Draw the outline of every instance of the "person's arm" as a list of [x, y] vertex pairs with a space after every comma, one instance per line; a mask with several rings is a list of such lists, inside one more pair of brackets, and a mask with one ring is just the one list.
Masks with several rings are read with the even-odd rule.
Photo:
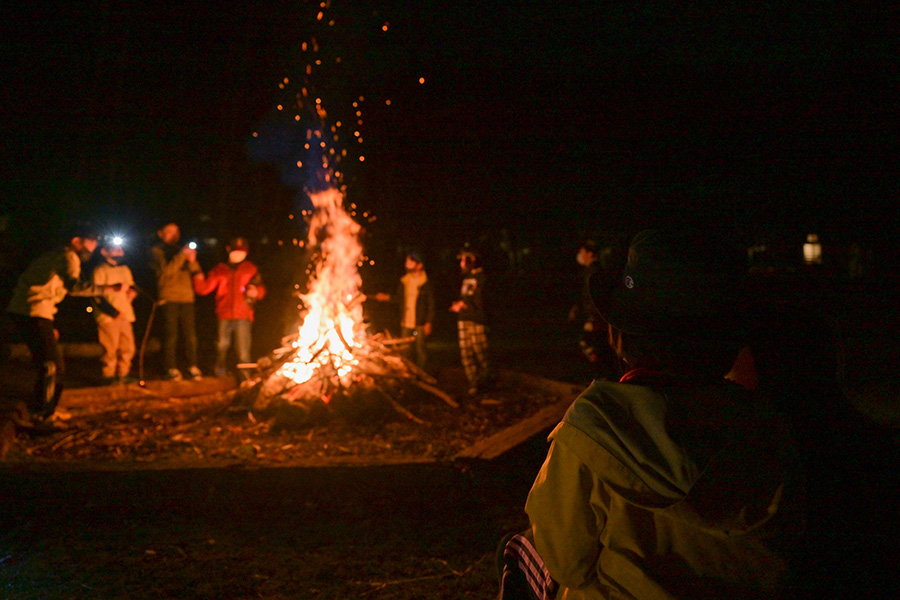
[[93, 297], [93, 304], [96, 309], [102, 313], [114, 318], [118, 317], [120, 313], [111, 303], [104, 293], [105, 289], [112, 286], [108, 285], [108, 279], [106, 269], [99, 267], [93, 271], [93, 285], [97, 293]]
[[430, 281], [423, 287], [422, 291], [425, 295], [426, 311], [424, 327], [426, 336], [431, 334], [432, 325], [435, 317], [435, 303], [433, 287]]
[[596, 579], [596, 565], [601, 551], [600, 532], [605, 524], [604, 506], [609, 506], [603, 485], [573, 452], [560, 443], [554, 441], [526, 501], [525, 511], [530, 519], [536, 547], [554, 580], [566, 587], [577, 588], [590, 584]]
[[265, 296], [267, 291], [262, 279], [261, 275], [257, 269], [248, 284], [248, 287], [252, 286], [256, 289], [256, 293], [255, 300], [257, 301], [262, 300]]
[[214, 291], [218, 286], [221, 279], [219, 276], [217, 268], [213, 268], [205, 277], [201, 270], [193, 274], [192, 281], [194, 292], [198, 295], [204, 296]]
[[82, 279], [82, 275], [81, 260], [75, 252], [71, 251], [66, 251], [66, 269], [64, 278], [64, 284], [68, 291], [68, 295], [75, 297], [94, 297], [102, 294], [102, 289], [94, 285], [93, 280], [86, 280]]

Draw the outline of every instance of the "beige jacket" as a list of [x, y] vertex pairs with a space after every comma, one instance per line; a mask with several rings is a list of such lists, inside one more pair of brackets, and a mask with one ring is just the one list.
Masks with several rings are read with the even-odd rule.
[[159, 243], [151, 249], [152, 267], [157, 278], [158, 292], [158, 299], [161, 301], [179, 303], [192, 303], [196, 300], [191, 276], [203, 272], [197, 262], [189, 262], [184, 253], [177, 249]]
[[[93, 276], [94, 283], [100, 293], [120, 314], [123, 319], [129, 322], [135, 322], [135, 317], [132, 302], [134, 295], [134, 282], [132, 273], [129, 267], [125, 265], [111, 265], [107, 263], [102, 263], [94, 269]], [[98, 322], [109, 321], [112, 317], [98, 310], [97, 317]]]
[[57, 312], [57, 306], [71, 290], [75, 290], [77, 295], [85, 295], [78, 293], [80, 286], [78, 285], [81, 274], [81, 263], [78, 254], [68, 248], [45, 253], [32, 261], [18, 279], [9, 304], [7, 308], [8, 312], [25, 316], [42, 318], [52, 320]]

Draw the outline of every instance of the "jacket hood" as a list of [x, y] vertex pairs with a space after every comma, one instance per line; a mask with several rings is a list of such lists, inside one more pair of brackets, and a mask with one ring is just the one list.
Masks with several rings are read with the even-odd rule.
[[762, 398], [733, 384], [698, 387], [673, 383], [651, 387], [639, 385], [597, 381], [577, 399], [551, 437], [568, 447], [617, 494], [630, 503], [652, 510], [665, 512], [670, 517], [706, 529], [728, 534], [745, 532], [760, 526], [777, 512], [786, 475], [797, 458], [784, 421], [767, 407]]

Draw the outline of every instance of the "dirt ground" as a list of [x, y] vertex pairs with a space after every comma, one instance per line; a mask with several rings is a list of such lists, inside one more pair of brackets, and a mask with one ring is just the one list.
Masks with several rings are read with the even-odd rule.
[[[110, 398], [108, 391], [80, 391], [62, 409], [57, 432], [17, 439], [0, 467], [0, 597], [9, 599], [66, 598], [325, 598], [432, 599], [492, 598], [496, 591], [495, 551], [501, 535], [526, 526], [522, 505], [546, 450], [544, 430], [492, 460], [455, 459], [459, 451], [561, 399], [534, 383], [537, 379], [583, 385], [587, 379], [567, 328], [551, 319], [539, 327], [539, 315], [527, 323], [499, 322], [493, 330], [492, 352], [497, 368], [506, 374], [494, 389], [472, 400], [465, 399], [453, 339], [434, 339], [433, 351], [440, 383], [461, 404], [457, 409], [428, 394], [406, 394], [397, 401], [424, 424], [397, 413], [345, 417], [311, 427], [273, 427], [274, 421], [254, 420], [235, 405], [227, 383], [200, 395], [173, 396], [157, 391], [146, 396]], [[868, 421], [898, 432], [896, 313], [891, 290], [879, 289], [829, 295], [830, 313], [840, 338], [842, 384], [855, 409]]]

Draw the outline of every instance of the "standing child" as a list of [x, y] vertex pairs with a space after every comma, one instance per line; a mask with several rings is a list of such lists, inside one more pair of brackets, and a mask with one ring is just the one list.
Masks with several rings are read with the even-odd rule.
[[266, 291], [256, 265], [247, 259], [249, 247], [247, 240], [241, 236], [232, 240], [227, 247], [228, 261], [217, 264], [205, 278], [201, 271], [193, 276], [194, 291], [201, 296], [215, 291], [215, 308], [218, 324], [216, 375], [221, 376], [225, 375], [227, 354], [233, 339], [238, 361], [242, 363], [249, 363], [252, 339], [252, 323], [254, 319], [254, 304], [265, 296]]
[[485, 277], [477, 253], [466, 245], [458, 255], [463, 276], [459, 298], [450, 307], [451, 312], [457, 312], [459, 341], [462, 363], [469, 386], [468, 392], [470, 396], [477, 394], [486, 381], [488, 372], [487, 350], [488, 346], [485, 329], [485, 315], [483, 299], [483, 292]]
[[100, 251], [103, 261], [93, 271], [93, 282], [99, 293], [95, 298], [99, 340], [105, 351], [102, 360], [102, 370], [103, 384], [108, 385], [115, 383], [132, 383], [138, 380], [129, 375], [136, 348], [133, 327], [135, 316], [132, 304], [136, 294], [132, 272], [128, 266], [122, 263], [125, 254], [120, 239], [103, 240]]
[[400, 337], [415, 337], [415, 342], [411, 349], [414, 353], [414, 358], [418, 367], [424, 370], [427, 365], [426, 337], [431, 335], [434, 316], [434, 298], [433, 285], [427, 276], [421, 254], [414, 250], [409, 250], [405, 260], [405, 274], [401, 277], [396, 291], [394, 295], [380, 293], [375, 296], [376, 300], [397, 303], [400, 307]]

